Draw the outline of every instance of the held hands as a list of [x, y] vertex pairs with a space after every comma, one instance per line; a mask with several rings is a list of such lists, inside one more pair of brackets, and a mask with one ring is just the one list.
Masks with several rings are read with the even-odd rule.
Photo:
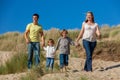
[[76, 39], [75, 42], [75, 46], [78, 47], [80, 46], [79, 41], [79, 39]]
[[78, 47], [81, 45], [77, 42], [75, 42], [75, 46]]
[[44, 46], [45, 48], [45, 42], [44, 41], [41, 43], [43, 48]]

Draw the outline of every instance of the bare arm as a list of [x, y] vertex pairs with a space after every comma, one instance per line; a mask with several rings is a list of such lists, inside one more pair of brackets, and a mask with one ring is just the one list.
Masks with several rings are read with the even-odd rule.
[[78, 36], [76, 41], [78, 42], [80, 38], [82, 38], [84, 31], [84, 25], [82, 25], [82, 28]]
[[57, 51], [59, 47], [60, 39], [61, 38], [59, 38], [56, 45], [55, 51]]
[[47, 51], [47, 47], [44, 46], [43, 48], [46, 52]]
[[97, 33], [98, 39], [101, 39], [101, 35], [99, 27], [97, 25], [96, 35]]
[[30, 30], [26, 30], [24, 34], [25, 39], [27, 44], [30, 42], [28, 37], [29, 31]]
[[45, 44], [45, 40], [43, 31], [40, 32], [42, 44], [43, 47]]

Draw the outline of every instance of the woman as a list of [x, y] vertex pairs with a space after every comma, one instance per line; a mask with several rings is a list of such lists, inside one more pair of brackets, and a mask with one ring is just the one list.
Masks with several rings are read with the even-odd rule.
[[82, 28], [76, 41], [78, 42], [80, 38], [82, 38], [83, 44], [84, 50], [85, 48], [86, 56], [86, 60], [84, 68], [84, 70], [88, 72], [88, 71], [92, 71], [92, 55], [94, 50], [96, 46], [96, 42], [97, 44], [96, 39], [96, 34], [100, 40], [101, 33], [100, 35], [100, 33], [99, 28], [97, 23], [95, 23], [94, 18], [94, 16], [92, 12], [87, 12], [86, 16], [86, 20], [83, 22], [82, 27]]

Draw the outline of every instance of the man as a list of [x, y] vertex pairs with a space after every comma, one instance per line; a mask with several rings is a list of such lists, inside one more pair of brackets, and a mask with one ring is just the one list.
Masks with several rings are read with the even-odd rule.
[[41, 34], [42, 46], [44, 45], [44, 36], [42, 28], [42, 26], [38, 24], [39, 15], [37, 14], [33, 14], [33, 22], [28, 24], [26, 28], [26, 30], [24, 35], [26, 42], [28, 45], [28, 68], [29, 70], [32, 66], [33, 61], [32, 63], [33, 54], [34, 54], [35, 62], [36, 67], [40, 62], [40, 41], [39, 43], [40, 39], [39, 41], [40, 37]]

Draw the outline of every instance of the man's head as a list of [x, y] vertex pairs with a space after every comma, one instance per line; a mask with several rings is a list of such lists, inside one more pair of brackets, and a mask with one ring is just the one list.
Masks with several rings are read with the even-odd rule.
[[39, 17], [39, 15], [35, 13], [34, 15], [33, 13], [33, 22], [34, 22], [38, 21]]

